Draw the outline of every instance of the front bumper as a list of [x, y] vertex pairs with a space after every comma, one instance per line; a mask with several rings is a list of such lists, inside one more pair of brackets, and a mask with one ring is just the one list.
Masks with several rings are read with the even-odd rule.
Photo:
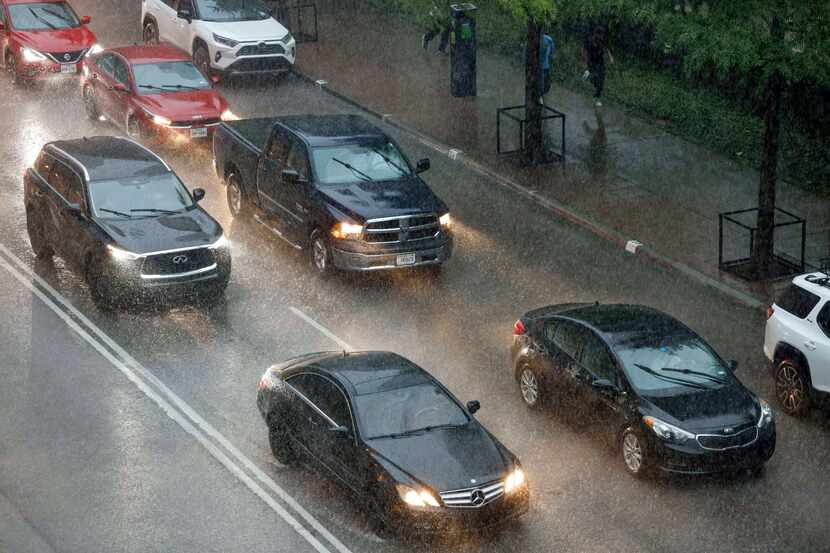
[[[81, 76], [83, 71], [83, 61], [63, 64], [49, 61], [25, 62], [18, 59], [17, 69], [19, 76], [27, 80], [36, 80], [58, 78], [76, 78]], [[71, 71], [66, 70], [71, 67]]]
[[[405, 250], [388, 253], [367, 253], [355, 252], [332, 248], [332, 258], [334, 266], [341, 270], [362, 272], [412, 268], [439, 265], [445, 262], [451, 257], [454, 242], [449, 238], [443, 244], [420, 250]], [[414, 263], [399, 265], [398, 261], [400, 256], [414, 253]]]
[[759, 467], [768, 461], [774, 453], [776, 445], [776, 434], [775, 423], [773, 422], [759, 430], [757, 439], [749, 445], [722, 450], [708, 450], [701, 447], [697, 442], [682, 445], [670, 444], [654, 437], [652, 445], [658, 470], [668, 473], [683, 474], [712, 474]]
[[216, 122], [205, 124], [194, 123], [189, 125], [175, 125], [167, 126], [157, 125], [147, 120], [143, 120], [142, 123], [149, 137], [154, 141], [158, 143], [167, 143], [175, 145], [181, 145], [189, 143], [204, 144], [211, 144], [214, 132], [221, 122]]
[[[242, 43], [232, 48], [215, 43], [210, 46], [211, 67], [214, 71], [227, 75], [264, 74], [276, 74], [288, 72], [292, 69], [296, 58], [296, 44], [293, 40], [286, 44], [279, 41], [266, 41], [258, 44]], [[263, 51], [260, 45], [264, 45], [269, 54], [259, 54]]]

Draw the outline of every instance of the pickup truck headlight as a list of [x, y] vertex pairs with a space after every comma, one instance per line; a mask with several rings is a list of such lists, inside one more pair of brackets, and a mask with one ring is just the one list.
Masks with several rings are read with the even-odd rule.
[[339, 222], [333, 227], [331, 231], [332, 236], [337, 239], [359, 239], [363, 231], [363, 226], [355, 224], [343, 222]]
[[239, 43], [235, 40], [218, 35], [214, 33], [213, 36], [213, 40], [218, 44], [231, 48], [235, 48]]
[[447, 228], [451, 227], [452, 221], [450, 213], [447, 213], [439, 217], [439, 222], [442, 227]]
[[30, 63], [48, 61], [48, 58], [43, 54], [31, 48], [27, 47], [21, 47], [21, 55], [24, 61]]
[[696, 439], [696, 435], [680, 428], [667, 423], [654, 417], [646, 416], [644, 422], [657, 436], [665, 441], [678, 444], [682, 444], [687, 441]]

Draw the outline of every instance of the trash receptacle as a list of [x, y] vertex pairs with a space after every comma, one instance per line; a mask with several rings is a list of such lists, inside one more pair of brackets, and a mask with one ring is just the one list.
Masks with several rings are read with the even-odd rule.
[[476, 96], [476, 22], [471, 13], [478, 9], [470, 2], [450, 5], [451, 25], [451, 53], [450, 66], [451, 94], [457, 97]]

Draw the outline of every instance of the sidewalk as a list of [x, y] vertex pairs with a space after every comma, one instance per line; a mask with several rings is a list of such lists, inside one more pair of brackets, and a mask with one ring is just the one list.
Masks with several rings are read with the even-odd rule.
[[[452, 98], [449, 87], [449, 57], [434, 54], [435, 41], [427, 53], [420, 46], [421, 30], [356, 1], [339, 8], [327, 1], [319, 3], [319, 42], [300, 45], [298, 55], [298, 70], [308, 78], [327, 80], [326, 87], [381, 115], [456, 149], [493, 172], [505, 176], [538, 195], [562, 204], [624, 237], [642, 242], [647, 249], [765, 302], [772, 287], [742, 281], [718, 270], [718, 213], [757, 206], [758, 173], [706, 149], [693, 145], [609, 106], [596, 109], [589, 98], [555, 86], [546, 99], [546, 105], [566, 113], [567, 162], [533, 169], [522, 168], [513, 160], [496, 154], [496, 108], [524, 103], [524, 68], [512, 60], [483, 51], [478, 51], [478, 97]], [[830, 200], [819, 198], [780, 181], [777, 190], [778, 206], [807, 219], [807, 263], [815, 266], [830, 254]], [[552, 142], [558, 145], [559, 129], [555, 129]]]

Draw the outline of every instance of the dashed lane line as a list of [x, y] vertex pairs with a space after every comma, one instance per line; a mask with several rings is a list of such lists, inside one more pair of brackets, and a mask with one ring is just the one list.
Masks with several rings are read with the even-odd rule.
[[323, 325], [319, 323], [299, 309], [295, 307], [290, 307], [290, 311], [323, 334], [324, 335], [332, 340], [342, 347], [345, 351], [354, 351], [355, 348], [337, 336]]

